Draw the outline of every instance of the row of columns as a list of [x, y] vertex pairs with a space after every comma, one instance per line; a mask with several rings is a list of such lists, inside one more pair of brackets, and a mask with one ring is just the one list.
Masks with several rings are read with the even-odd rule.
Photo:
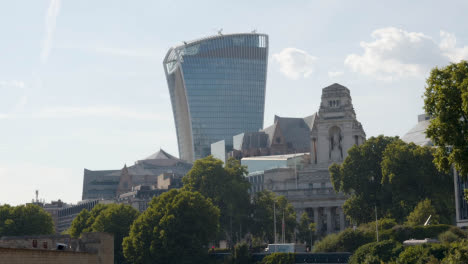
[[[314, 223], [316, 223], [316, 233], [320, 233], [324, 231], [328, 234], [336, 231], [336, 224], [338, 221], [339, 227], [339, 231], [345, 230], [345, 218], [344, 213], [341, 207], [312, 207], [314, 219]], [[325, 230], [323, 225], [324, 221], [326, 225]]]

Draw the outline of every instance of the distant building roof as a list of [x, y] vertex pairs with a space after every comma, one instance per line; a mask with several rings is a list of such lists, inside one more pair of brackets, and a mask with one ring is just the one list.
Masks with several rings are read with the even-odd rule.
[[145, 160], [158, 159], [167, 159], [180, 160], [177, 157], [173, 156], [162, 149], [159, 150], [159, 151], [151, 155], [146, 158], [145, 159]]
[[433, 146], [433, 145], [432, 141], [428, 138], [425, 132], [430, 124], [430, 120], [427, 118], [421, 118], [421, 116], [418, 117], [419, 122], [410, 130], [402, 137], [402, 140], [408, 143], [413, 143], [420, 146]]
[[294, 154], [290, 154], [276, 155], [265, 156], [261, 156], [247, 157], [241, 159], [243, 160], [287, 160], [296, 157], [305, 156], [303, 155], [307, 155], [310, 153], [298, 153]]
[[274, 124], [262, 130], [269, 136], [268, 141], [269, 145], [271, 145], [274, 139], [273, 138], [275, 131], [278, 125], [281, 132], [290, 148], [299, 149], [310, 149], [310, 133], [316, 114], [303, 118], [299, 118], [283, 117], [275, 116]]

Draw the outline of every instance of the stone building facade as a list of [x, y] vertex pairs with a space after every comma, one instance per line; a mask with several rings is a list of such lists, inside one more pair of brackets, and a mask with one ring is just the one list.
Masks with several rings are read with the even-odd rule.
[[346, 158], [347, 152], [352, 146], [361, 144], [365, 141], [366, 135], [360, 122], [357, 121], [349, 89], [339, 84], [334, 84], [323, 88], [319, 111], [309, 118], [310, 130], [308, 137], [310, 150], [310, 159], [299, 167], [278, 168], [266, 170], [262, 173], [249, 176], [249, 181], [257, 181], [255, 185], [259, 185], [258, 181], [262, 181], [263, 188], [256, 188], [270, 190], [279, 195], [284, 195], [294, 207], [299, 218], [305, 211], [317, 225], [317, 233], [322, 235], [343, 230], [347, 224], [342, 208], [347, 196], [341, 193], [336, 193], [332, 186], [328, 169], [331, 164], [340, 163]]

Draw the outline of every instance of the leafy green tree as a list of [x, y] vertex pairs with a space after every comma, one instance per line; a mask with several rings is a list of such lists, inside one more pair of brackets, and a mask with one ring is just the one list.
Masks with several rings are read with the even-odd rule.
[[362, 245], [375, 241], [375, 233], [370, 231], [355, 230], [348, 228], [341, 232], [336, 234], [332, 234], [328, 235], [321, 240], [315, 243], [314, 248], [314, 252], [353, 252]]
[[388, 185], [391, 189], [391, 208], [389, 211], [392, 216], [397, 219], [402, 219], [410, 213], [420, 201], [426, 198], [433, 201], [433, 205], [438, 214], [442, 216], [442, 222], [449, 224], [452, 223], [454, 209], [454, 197], [453, 178], [437, 169], [433, 162], [435, 149], [428, 147], [421, 147], [412, 143], [408, 144], [399, 140], [388, 145], [383, 154], [382, 166], [383, 184]]
[[397, 138], [380, 136], [376, 138], [372, 137], [360, 146], [355, 146], [350, 149], [347, 157], [341, 165], [333, 164], [329, 169], [331, 176], [332, 183], [336, 191], [341, 191], [350, 195], [343, 206], [344, 212], [353, 223], [360, 224], [374, 220], [376, 207], [379, 218], [390, 217], [401, 223], [420, 201], [427, 198], [433, 200], [437, 212], [444, 217], [440, 220], [446, 223], [451, 222], [454, 207], [453, 198], [453, 183], [448, 175], [437, 170], [432, 161], [434, 150], [428, 147], [421, 147], [412, 143], [408, 144]]
[[297, 226], [297, 236], [298, 240], [307, 244], [310, 246], [312, 245], [315, 234], [316, 228], [316, 223], [313, 223], [306, 212], [304, 212], [301, 216], [299, 223]]
[[93, 225], [96, 219], [101, 213], [103, 211], [111, 206], [111, 204], [96, 204], [91, 211], [86, 210], [88, 209], [83, 209], [73, 221], [72, 220], [71, 226], [69, 230], [71, 236], [75, 238], [76, 238], [80, 237], [82, 233], [90, 232], [94, 231], [92, 229], [92, 225]]
[[430, 200], [426, 199], [417, 204], [417, 205], [412, 212], [408, 215], [406, 224], [413, 226], [419, 225], [423, 225], [426, 221], [429, 216], [431, 216], [431, 218], [430, 222], [434, 224], [438, 224], [439, 222], [439, 216], [436, 211], [436, 210], [432, 205]]
[[427, 84], [424, 96], [424, 108], [426, 113], [433, 118], [426, 132], [427, 135], [437, 147], [434, 161], [439, 168], [449, 172], [451, 164], [465, 179], [468, 174], [468, 66], [468, 61], [462, 61], [459, 63], [454, 63], [442, 68], [434, 68], [427, 80]]
[[33, 235], [45, 235], [54, 233], [54, 226], [52, 218], [49, 213], [48, 213], [38, 206], [33, 204], [27, 204], [13, 207], [6, 205], [0, 206], [0, 236], [10, 236]]
[[464, 241], [452, 243], [449, 249], [448, 250], [446, 257], [443, 259], [442, 263], [445, 264], [453, 264], [464, 263], [468, 263], [468, 241], [464, 240]]
[[128, 236], [130, 227], [139, 214], [139, 212], [131, 206], [122, 204], [119, 205], [115, 204], [111, 204], [96, 217], [94, 222], [91, 227], [93, 232], [104, 232], [109, 233], [114, 235], [114, 263], [125, 263], [125, 260], [123, 254], [122, 244], [124, 237]]
[[220, 218], [221, 231], [224, 233], [224, 237], [229, 237], [232, 242], [236, 242], [235, 235], [240, 238], [246, 233], [248, 217], [250, 209], [249, 191], [250, 183], [244, 178], [247, 172], [246, 168], [240, 165], [240, 162], [234, 159], [229, 159], [226, 163], [224, 168], [222, 161], [214, 158], [211, 156], [197, 160], [192, 168], [183, 179], [185, 189], [191, 191], [198, 191], [204, 196], [211, 199], [214, 205], [218, 207], [221, 213]]
[[349, 261], [350, 264], [373, 263], [386, 263], [390, 261], [395, 260], [403, 249], [402, 245], [398, 242], [391, 240], [383, 240], [385, 241], [375, 242], [363, 245], [358, 248], [351, 257]]
[[234, 248], [234, 264], [247, 264], [251, 263], [251, 255], [247, 243], [238, 243]]
[[207, 199], [198, 192], [194, 192], [183, 190], [172, 190], [157, 197], [153, 198], [147, 210], [140, 215], [135, 221], [131, 227], [129, 236], [125, 238], [123, 243], [124, 255], [128, 262], [137, 264], [142, 263], [206, 263], [208, 255], [208, 242], [215, 238], [219, 223], [219, 209], [214, 206], [210, 199]]
[[[269, 241], [274, 243], [274, 208], [276, 212], [276, 233], [281, 234], [282, 230], [283, 212], [284, 212], [286, 240], [291, 241], [294, 234], [294, 230], [296, 226], [296, 215], [293, 207], [284, 196], [276, 196], [276, 194], [267, 190], [255, 193], [253, 200], [253, 222], [251, 231], [254, 236], [259, 237], [264, 241]], [[281, 239], [281, 235], [278, 235], [277, 240]]]
[[381, 163], [383, 159], [383, 152], [389, 144], [399, 139], [396, 137], [387, 137], [381, 136], [369, 138], [364, 144], [358, 146], [354, 146], [348, 151], [348, 155], [341, 165], [333, 164], [329, 169], [332, 183], [335, 191], [339, 191], [352, 195], [351, 200], [346, 202], [343, 208], [345, 213], [351, 221], [359, 224], [368, 222], [372, 219], [374, 207], [377, 206], [380, 217], [384, 216], [385, 212], [383, 206], [387, 206], [391, 198], [391, 193], [386, 186], [382, 185], [383, 174], [382, 174]]
[[87, 224], [88, 220], [90, 217], [90, 213], [87, 209], [83, 209], [73, 220], [69, 229], [69, 233], [71, 237], [78, 238], [85, 229], [90, 228]]
[[261, 264], [294, 264], [295, 262], [295, 254], [293, 253], [272, 253], [272, 254], [265, 256], [262, 261]]

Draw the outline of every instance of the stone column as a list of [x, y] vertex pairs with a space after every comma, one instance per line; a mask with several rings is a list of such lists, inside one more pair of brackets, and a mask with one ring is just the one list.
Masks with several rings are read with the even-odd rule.
[[343, 231], [345, 228], [345, 218], [343, 210], [340, 206], [338, 209], [339, 210], [340, 226], [340, 231]]
[[330, 207], [326, 207], [325, 209], [324, 207], [326, 216], [327, 230], [327, 234], [331, 233], [333, 232], [332, 225], [332, 220], [331, 209]]
[[314, 213], [314, 222], [316, 225], [316, 229], [315, 233], [317, 234], [319, 231], [321, 227], [320, 226], [319, 207], [318, 209], [318, 207], [314, 207], [313, 209]]

